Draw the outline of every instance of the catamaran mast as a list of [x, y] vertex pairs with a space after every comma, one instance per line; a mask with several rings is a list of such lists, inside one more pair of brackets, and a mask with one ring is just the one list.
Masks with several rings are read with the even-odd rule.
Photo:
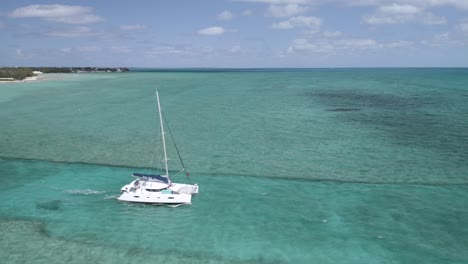
[[168, 162], [166, 148], [165, 137], [165, 133], [163, 123], [162, 114], [158, 91], [156, 91], [157, 100], [159, 117], [160, 121], [161, 131], [162, 139], [164, 154], [164, 159], [163, 161], [165, 165], [166, 176], [169, 178], [168, 166]]

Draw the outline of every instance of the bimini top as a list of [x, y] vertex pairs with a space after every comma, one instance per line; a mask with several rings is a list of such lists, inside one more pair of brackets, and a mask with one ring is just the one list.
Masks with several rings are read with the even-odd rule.
[[169, 180], [167, 177], [159, 175], [148, 174], [138, 173], [133, 173], [132, 176], [137, 177], [141, 179], [148, 180], [153, 180], [159, 181], [164, 183], [169, 184]]

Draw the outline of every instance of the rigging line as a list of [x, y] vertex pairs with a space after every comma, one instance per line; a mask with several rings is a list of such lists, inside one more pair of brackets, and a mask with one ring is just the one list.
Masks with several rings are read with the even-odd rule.
[[154, 164], [154, 160], [156, 153], [156, 151], [154, 150], [150, 153], [152, 154], [146, 167], [144, 167], [141, 169], [145, 172], [148, 172], [149, 173], [151, 169], [153, 164]]
[[179, 174], [186, 169], [183, 169], [181, 170], [174, 175], [170, 177], [173, 178]]
[[[158, 153], [157, 148], [156, 140], [154, 140], [154, 145], [152, 153], [152, 157], [151, 158], [148, 166], [146, 169], [148, 173], [150, 173], [152, 169], [156, 169], [159, 173], [159, 167], [155, 162], [156, 157]], [[157, 130], [153, 133], [155, 134], [153, 138], [156, 139], [158, 135], [158, 131]]]
[[187, 177], [189, 177], [189, 173], [187, 171], [184, 163], [182, 159], [178, 148], [174, 139], [168, 123], [164, 113], [162, 110], [162, 115], [167, 127], [167, 129], [171, 137], [172, 141], [173, 142], [177, 153], [182, 165], [183, 169], [186, 173]]

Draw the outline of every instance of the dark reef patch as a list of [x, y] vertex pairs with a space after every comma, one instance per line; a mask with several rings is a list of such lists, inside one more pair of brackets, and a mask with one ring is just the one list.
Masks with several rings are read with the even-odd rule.
[[36, 207], [39, 209], [41, 209], [55, 211], [61, 210], [62, 205], [62, 201], [60, 200], [52, 200], [54, 201], [50, 201], [38, 203], [37, 202]]
[[368, 107], [377, 108], [396, 109], [408, 107], [416, 107], [422, 105], [421, 98], [401, 97], [388, 94], [373, 94], [355, 90], [318, 90], [320, 91], [310, 92], [306, 94], [308, 96], [318, 100], [326, 105], [333, 107], [346, 109], [349, 108], [355, 109], [356, 108]]
[[338, 107], [340, 108], [327, 109], [324, 111], [333, 112], [346, 112], [359, 111], [362, 109], [358, 108], [350, 108]]

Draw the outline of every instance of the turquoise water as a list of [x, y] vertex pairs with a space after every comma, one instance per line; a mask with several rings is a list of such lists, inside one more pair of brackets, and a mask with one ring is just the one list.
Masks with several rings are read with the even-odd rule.
[[[0, 229], [2, 236], [0, 243], [2, 263], [117, 263], [465, 263], [468, 258], [468, 133], [468, 69], [315, 69], [305, 70], [148, 71], [119, 74], [64, 75], [60, 79], [31, 83], [0, 83]], [[179, 148], [191, 174], [191, 181], [200, 184], [200, 193], [189, 206], [175, 208], [121, 203], [116, 200], [121, 186], [129, 182], [133, 171], [146, 171], [154, 158], [156, 120], [155, 89], [160, 90], [164, 110]], [[180, 169], [174, 150], [170, 147], [171, 167], [174, 174]], [[187, 181], [178, 174], [175, 181]]]

